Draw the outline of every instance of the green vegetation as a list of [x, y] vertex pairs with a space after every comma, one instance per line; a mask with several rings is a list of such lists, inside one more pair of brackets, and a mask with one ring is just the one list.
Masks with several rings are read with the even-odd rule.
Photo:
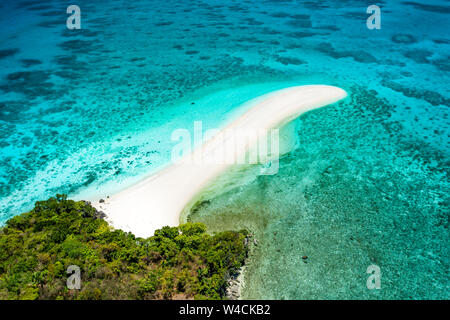
[[[33, 210], [10, 219], [0, 231], [0, 299], [183, 299], [187, 298], [206, 299], [220, 299], [224, 297], [228, 276], [238, 270], [243, 264], [247, 251], [244, 240], [247, 235], [245, 231], [237, 232], [227, 231], [212, 235], [206, 234], [206, 227], [199, 223], [189, 223], [176, 227], [165, 227], [156, 231], [154, 236], [146, 239], [136, 237], [132, 234], [113, 229], [101, 218], [99, 213], [86, 202], [69, 200], [62, 194], [48, 200], [37, 202]], [[68, 275], [67, 268], [71, 265], [79, 266], [81, 271], [81, 288], [69, 290], [66, 284]]]

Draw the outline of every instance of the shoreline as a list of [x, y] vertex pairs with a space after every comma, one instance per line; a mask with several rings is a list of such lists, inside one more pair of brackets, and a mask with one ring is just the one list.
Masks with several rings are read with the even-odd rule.
[[[129, 187], [111, 196], [92, 201], [92, 205], [98, 210], [106, 213], [106, 219], [113, 227], [134, 233], [137, 236], [151, 236], [155, 230], [167, 225], [172, 226], [177, 226], [185, 220], [191, 208], [205, 192], [221, 192], [230, 181], [223, 177], [225, 173], [233, 170], [236, 166], [232, 164], [222, 163], [192, 163], [191, 158], [197, 157], [203, 160], [210, 158], [216, 151], [231, 152], [237, 157], [244, 155], [258, 143], [258, 139], [251, 139], [237, 149], [233, 149], [216, 135], [202, 144], [199, 148], [194, 149], [191, 154], [183, 156], [180, 161], [168, 165], [152, 175]], [[266, 94], [250, 101], [251, 107], [243, 114], [220, 131], [219, 135], [228, 129], [236, 131], [256, 129], [261, 130], [282, 129], [305, 112], [337, 102], [347, 96], [345, 91], [337, 87], [322, 85], [290, 87]], [[219, 184], [214, 180], [221, 180]]]
[[230, 300], [241, 300], [242, 298], [242, 291], [245, 284], [244, 281], [245, 267], [245, 263], [238, 271], [236, 275], [229, 278], [227, 282], [228, 286], [226, 290], [226, 298]]

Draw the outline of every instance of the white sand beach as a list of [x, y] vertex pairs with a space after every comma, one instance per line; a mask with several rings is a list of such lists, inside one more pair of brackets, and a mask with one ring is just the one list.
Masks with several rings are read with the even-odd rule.
[[[152, 235], [155, 230], [167, 225], [176, 226], [184, 220], [183, 213], [187, 213], [205, 189], [210, 186], [215, 179], [225, 173], [236, 164], [224, 162], [204, 163], [218, 153], [239, 157], [244, 155], [258, 144], [258, 136], [247, 139], [237, 147], [226, 142], [232, 139], [240, 140], [239, 133], [243, 130], [254, 130], [263, 131], [276, 128], [280, 128], [280, 139], [283, 140], [282, 129], [305, 112], [339, 101], [347, 96], [345, 91], [337, 87], [321, 85], [291, 87], [270, 93], [254, 100], [252, 106], [245, 113], [221, 130], [219, 134], [206, 141], [200, 148], [195, 148], [191, 154], [185, 156], [175, 163], [170, 164], [158, 172], [144, 179], [138, 183], [107, 198], [102, 196], [105, 202], [94, 201], [93, 205], [107, 215], [107, 220], [116, 228], [132, 232], [138, 236], [146, 237]], [[235, 136], [228, 135], [224, 138], [224, 132], [232, 132]], [[281, 154], [290, 150], [280, 150]]]

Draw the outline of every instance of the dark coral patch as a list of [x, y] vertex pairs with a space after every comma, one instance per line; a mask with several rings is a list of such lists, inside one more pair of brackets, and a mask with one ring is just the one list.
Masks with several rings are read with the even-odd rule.
[[[330, 8], [330, 5], [325, 3], [325, 1], [305, 1], [303, 4], [304, 7], [308, 9], [315, 10], [319, 10], [327, 8]], [[272, 0], [275, 2], [279, 1], [282, 2], [289, 2], [291, 1], [283, 0]], [[333, 8], [335, 6], [334, 2], [333, 4]]]
[[432, 5], [428, 4], [424, 4], [415, 2], [405, 1], [406, 2], [402, 2], [402, 4], [409, 5], [414, 7], [419, 10], [437, 13], [445, 14], [449, 14], [450, 12], [450, 6]]
[[406, 34], [397, 34], [393, 36], [392, 36], [391, 40], [396, 43], [409, 44], [416, 43], [417, 41], [417, 40], [414, 36]]
[[439, 69], [439, 70], [449, 72], [450, 70], [450, 56], [448, 56], [444, 59], [440, 59], [432, 60], [431, 63]]
[[340, 28], [334, 25], [325, 25], [321, 26], [316, 26], [312, 29], [324, 30], [331, 31], [340, 31]]
[[38, 27], [48, 28], [52, 28], [58, 26], [65, 27], [65, 21], [60, 19], [56, 20], [51, 20], [43, 21], [37, 24]]
[[4, 102], [0, 102], [0, 120], [3, 121], [12, 123], [17, 122], [24, 121], [25, 119], [22, 115], [22, 113], [28, 110], [30, 106], [30, 104], [25, 101], [2, 101]]
[[383, 80], [382, 85], [389, 88], [393, 90], [401, 93], [408, 97], [411, 97], [427, 101], [434, 106], [442, 105], [446, 106], [450, 106], [450, 99], [447, 98], [436, 92], [423, 89], [422, 90], [405, 86], [389, 80]]
[[75, 101], [66, 101], [54, 106], [50, 106], [52, 107], [47, 108], [40, 113], [45, 114], [52, 114], [64, 112], [71, 110], [73, 105], [77, 104], [76, 103]]
[[264, 23], [253, 18], [248, 18], [244, 19], [245, 23], [249, 25], [254, 26], [263, 25]]
[[217, 34], [217, 36], [222, 38], [223, 37], [227, 37], [231, 36], [227, 33], [221, 32]]
[[53, 89], [53, 83], [49, 82], [49, 80], [51, 73], [46, 71], [25, 71], [15, 72], [7, 75], [6, 79], [8, 80], [6, 84], [0, 86], [0, 89], [6, 92], [14, 92], [23, 94], [27, 96], [31, 99], [43, 96], [46, 97], [52, 97], [55, 93]]
[[61, 69], [55, 72], [55, 75], [67, 79], [79, 79], [85, 77], [88, 73], [90, 68], [88, 63], [80, 60], [78, 55], [59, 55], [61, 56], [56, 56], [53, 60]]
[[276, 61], [277, 61], [284, 65], [298, 65], [305, 64], [306, 62], [300, 59], [292, 57], [287, 57], [277, 56], [275, 57]]
[[27, 68], [33, 66], [37, 65], [42, 64], [42, 61], [35, 59], [21, 59], [23, 60], [19, 60], [21, 61], [23, 66]]
[[349, 57], [353, 58], [355, 61], [365, 63], [374, 63], [378, 60], [371, 54], [361, 50], [356, 50], [352, 51], [348, 50], [339, 51], [334, 48], [330, 43], [320, 43], [316, 48], [317, 50], [334, 58], [337, 59]]
[[25, 1], [19, 1], [16, 3], [16, 7], [19, 8], [28, 8], [37, 5], [41, 4], [42, 1], [38, 0], [29, 0]]
[[78, 40], [70, 40], [60, 43], [59, 45], [62, 49], [74, 52], [75, 53], [88, 53], [95, 49], [99, 49], [99, 45], [95, 45], [95, 41], [86, 40], [82, 40], [76, 39]]
[[132, 58], [128, 61], [133, 62], [138, 62], [143, 61], [146, 59], [143, 57], [136, 57]]
[[87, 29], [76, 29], [72, 30], [64, 29], [61, 34], [65, 37], [74, 37], [81, 36], [90, 38], [97, 37], [97, 36], [102, 33], [99, 31], [95, 31]]
[[35, 6], [31, 6], [27, 8], [27, 10], [34, 11], [41, 11], [53, 9], [54, 8], [50, 5], [37, 5]]
[[276, 30], [265, 27], [265, 28], [262, 29], [261, 33], [265, 35], [276, 35], [281, 34], [281, 32]]
[[8, 49], [0, 50], [0, 59], [4, 59], [4, 58], [16, 55], [20, 50], [16, 48], [12, 48], [14, 49]]
[[290, 32], [292, 33], [288, 33], [287, 35], [294, 38], [302, 38], [311, 37], [316, 35], [316, 33], [308, 32]]
[[53, 11], [48, 11], [40, 13], [41, 16], [50, 17], [67, 17], [66, 12], [65, 10], [51, 10]]
[[432, 41], [437, 44], [450, 44], [450, 40], [446, 39], [433, 39]]
[[159, 27], [172, 25], [175, 22], [169, 21], [163, 21], [155, 23], [155, 26]]
[[268, 14], [272, 17], [281, 18], [290, 17], [290, 14], [285, 12], [275, 12], [270, 14]]
[[408, 51], [404, 53], [404, 56], [416, 62], [416, 63], [425, 64], [429, 63], [429, 56], [430, 58], [433, 54], [433, 52], [426, 50], [415, 49], [415, 50]]
[[312, 27], [311, 21], [309, 19], [296, 19], [290, 20], [286, 22], [286, 25], [296, 28], [308, 28]]

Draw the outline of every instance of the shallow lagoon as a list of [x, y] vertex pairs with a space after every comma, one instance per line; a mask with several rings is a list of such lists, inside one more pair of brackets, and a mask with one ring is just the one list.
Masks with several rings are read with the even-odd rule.
[[[282, 159], [279, 175], [259, 177], [250, 184], [209, 200], [190, 218], [204, 221], [213, 229], [245, 226], [253, 230], [260, 243], [249, 261], [244, 296], [254, 298], [448, 298], [449, 238], [449, 178], [449, 71], [448, 4], [444, 1], [432, 1], [427, 3], [386, 1], [382, 2], [382, 30], [368, 30], [365, 23], [367, 3], [359, 1], [207, 1], [185, 2], [170, 1], [104, 1], [98, 4], [80, 0], [82, 31], [65, 29], [66, 5], [63, 1], [19, 1], [0, 3], [2, 26], [0, 33], [0, 208], [2, 221], [32, 207], [33, 202], [62, 191], [73, 197], [95, 196], [100, 185], [116, 190], [167, 164], [171, 149], [170, 132], [179, 127], [191, 128], [194, 120], [204, 120], [211, 127], [219, 126], [238, 113], [237, 107], [246, 100], [286, 85], [321, 83], [340, 86], [348, 91], [350, 97], [343, 103], [312, 112], [302, 117], [298, 128], [299, 148]], [[365, 287], [366, 269], [369, 264], [378, 264], [382, 272], [382, 290], [370, 291]], [[300, 258], [308, 255], [307, 264]]]

